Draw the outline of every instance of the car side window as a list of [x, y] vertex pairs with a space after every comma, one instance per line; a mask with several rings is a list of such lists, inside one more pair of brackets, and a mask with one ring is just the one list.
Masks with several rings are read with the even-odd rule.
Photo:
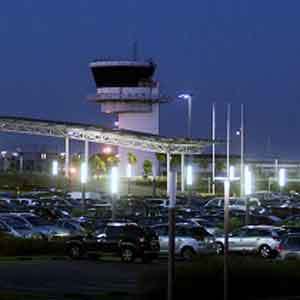
[[167, 226], [157, 226], [159, 227], [155, 227], [154, 229], [156, 233], [160, 236], [166, 236], [168, 234], [168, 230]]
[[239, 230], [234, 230], [236, 231], [232, 232], [231, 236], [234, 237], [241, 237], [245, 236], [246, 232], [246, 229], [237, 229]]
[[260, 232], [258, 230], [254, 229], [248, 229], [246, 235], [248, 237], [258, 237], [260, 236]]
[[262, 237], [270, 237], [271, 236], [271, 232], [267, 230], [259, 230], [259, 236]]
[[107, 226], [105, 232], [107, 236], [108, 237], [112, 238], [116, 238], [120, 236], [123, 230], [122, 230], [123, 228], [115, 226]]
[[187, 234], [188, 234], [186, 229], [182, 227], [177, 227], [176, 230], [176, 234], [175, 232], [176, 236], [187, 236]]

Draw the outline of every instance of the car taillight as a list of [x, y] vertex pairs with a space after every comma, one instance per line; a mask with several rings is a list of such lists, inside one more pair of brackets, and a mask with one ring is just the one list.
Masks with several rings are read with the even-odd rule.
[[284, 250], [284, 248], [282, 244], [279, 244], [276, 248], [277, 251], [280, 252]]

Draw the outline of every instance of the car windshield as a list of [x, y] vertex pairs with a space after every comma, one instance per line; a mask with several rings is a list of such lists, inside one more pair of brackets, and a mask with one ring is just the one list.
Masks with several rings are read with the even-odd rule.
[[11, 227], [14, 229], [18, 229], [20, 230], [24, 229], [28, 229], [31, 227], [25, 223], [25, 222], [18, 218], [14, 217], [2, 217], [1, 219], [5, 222]]
[[50, 221], [49, 223], [48, 221], [36, 216], [25, 216], [24, 218], [34, 226], [42, 226], [51, 225]]

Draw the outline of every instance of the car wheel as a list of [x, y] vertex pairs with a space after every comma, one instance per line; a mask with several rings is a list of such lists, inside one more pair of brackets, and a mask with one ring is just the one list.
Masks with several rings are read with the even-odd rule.
[[74, 259], [78, 259], [82, 258], [83, 254], [82, 247], [79, 245], [71, 245], [69, 248], [69, 254], [70, 258]]
[[224, 247], [222, 243], [217, 243], [216, 246], [216, 251], [217, 255], [222, 255], [224, 252]]
[[182, 250], [181, 255], [185, 260], [190, 261], [195, 257], [195, 252], [192, 248], [188, 247], [184, 247], [186, 248], [182, 248], [184, 249]]
[[132, 248], [123, 248], [121, 252], [121, 257], [122, 261], [126, 263], [130, 263], [134, 262], [135, 258], [135, 256], [134, 252]]
[[270, 258], [272, 256], [272, 252], [271, 248], [267, 245], [262, 245], [259, 250], [259, 255], [263, 258]]

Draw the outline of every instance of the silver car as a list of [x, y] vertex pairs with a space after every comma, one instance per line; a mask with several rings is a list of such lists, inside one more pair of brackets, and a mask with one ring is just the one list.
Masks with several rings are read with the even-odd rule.
[[70, 236], [71, 235], [70, 231], [66, 229], [55, 224], [53, 224], [46, 220], [36, 215], [29, 213], [15, 213], [11, 215], [13, 215], [17, 216], [21, 219], [31, 228], [33, 229], [31, 230], [40, 234], [45, 238], [49, 240], [56, 239], [66, 238]]
[[22, 220], [20, 218], [13, 216], [0, 216], [0, 233], [14, 237], [19, 238], [37, 238], [37, 239], [41, 238], [41, 235], [33, 231], [31, 227]]
[[[228, 243], [229, 251], [236, 252], [250, 252], [257, 253], [264, 258], [269, 258], [275, 256], [277, 253], [277, 248], [280, 243], [282, 236], [287, 232], [283, 229], [275, 226], [257, 225], [259, 226], [245, 226], [241, 228], [236, 230], [229, 234]], [[219, 236], [221, 237], [216, 237], [217, 247], [217, 253], [222, 254], [224, 250], [224, 236]]]
[[280, 243], [277, 248], [278, 256], [278, 258], [282, 260], [291, 259], [300, 259], [300, 235], [299, 233], [297, 234], [291, 234], [285, 235]]
[[[194, 226], [190, 224], [180, 223], [182, 224], [176, 224], [175, 239], [175, 254], [187, 260], [191, 260], [195, 255], [202, 254], [209, 254], [216, 253], [216, 246], [214, 237], [210, 234], [202, 227], [198, 226]], [[160, 254], [168, 254], [169, 239], [168, 232], [168, 224], [154, 225], [152, 229], [156, 232], [159, 237], [160, 247]]]

